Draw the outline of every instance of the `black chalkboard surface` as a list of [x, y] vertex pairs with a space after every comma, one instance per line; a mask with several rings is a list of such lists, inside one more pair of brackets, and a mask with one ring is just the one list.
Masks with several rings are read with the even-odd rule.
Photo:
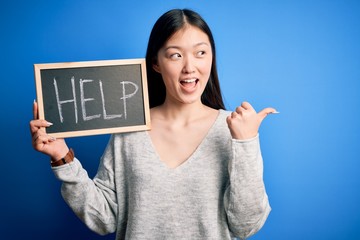
[[38, 64], [34, 64], [36, 92], [40, 119], [44, 119], [54, 124], [46, 129], [47, 133], [55, 137], [71, 137], [122, 132], [126, 132], [146, 130], [150, 130], [150, 118], [148, 98], [145, 59], [127, 59], [123, 60], [114, 60], [79, 62]]

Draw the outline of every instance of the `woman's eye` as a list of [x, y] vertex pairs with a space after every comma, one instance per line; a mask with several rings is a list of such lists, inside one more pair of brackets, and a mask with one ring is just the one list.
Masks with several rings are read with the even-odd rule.
[[205, 55], [207, 53], [204, 51], [199, 51], [198, 53], [197, 51], [197, 56], [199, 56], [200, 57]]
[[175, 60], [176, 59], [182, 58], [180, 57], [182, 56], [178, 53], [174, 53], [176, 54], [172, 54], [171, 53], [170, 58]]

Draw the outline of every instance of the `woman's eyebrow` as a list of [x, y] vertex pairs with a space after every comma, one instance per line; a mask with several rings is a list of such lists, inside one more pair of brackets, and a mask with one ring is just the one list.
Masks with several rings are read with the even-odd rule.
[[200, 42], [194, 45], [194, 47], [195, 47], [203, 45], [209, 46], [210, 45], [206, 42]]
[[165, 48], [164, 47], [164, 51], [166, 51], [173, 48], [176, 49], [182, 49], [180, 48], [182, 47], [171, 45], [169, 46]]
[[[171, 48], [178, 49], [182, 49], [182, 47], [180, 46], [175, 45], [171, 45], [169, 46], [168, 46], [165, 48], [163, 49], [166, 51], [169, 49], [173, 49]], [[194, 44], [193, 47], [197, 47], [203, 45], [209, 46], [210, 45], [206, 42], [201, 42]]]

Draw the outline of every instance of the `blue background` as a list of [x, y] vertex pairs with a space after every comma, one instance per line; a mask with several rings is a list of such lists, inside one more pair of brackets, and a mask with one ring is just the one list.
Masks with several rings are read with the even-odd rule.
[[[0, 186], [1, 194], [0, 239], [114, 239], [114, 235], [101, 237], [89, 231], [69, 209], [60, 196], [60, 183], [51, 172], [48, 158], [32, 149], [28, 125], [32, 115], [32, 105], [35, 95], [33, 64], [40, 63], [137, 58], [144, 57], [149, 33], [156, 19], [163, 13], [171, 8], [191, 8], [199, 12], [206, 19], [214, 34], [218, 52], [218, 66], [222, 89], [227, 107], [230, 111], [246, 99], [258, 110], [270, 106], [276, 107], [281, 113], [267, 117], [261, 127], [260, 132], [265, 170], [265, 182], [273, 210], [262, 230], [251, 239], [301, 240], [306, 239], [360, 239], [360, 189], [359, 164], [360, 76], [360, 2], [345, 0], [260, 1], [256, 0], [214, 1], [205, 0], [99, 1], [90, 0], [35, 1], [4, 0], [0, 4], [0, 17], [1, 119], [1, 163]], [[69, 138], [68, 143], [75, 150], [91, 177], [95, 174], [100, 156], [105, 148], [109, 135]]]

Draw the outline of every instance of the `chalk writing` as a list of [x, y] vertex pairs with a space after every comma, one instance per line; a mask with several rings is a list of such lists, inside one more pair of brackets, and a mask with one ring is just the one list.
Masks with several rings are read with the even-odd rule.
[[[123, 114], [108, 114], [106, 108], [106, 99], [103, 86], [103, 82], [100, 80], [98, 80], [102, 106], [102, 115], [101, 113], [93, 115], [87, 115], [86, 107], [86, 103], [92, 101], [96, 101], [96, 99], [92, 97], [85, 96], [85, 90], [84, 85], [92, 83], [95, 81], [92, 79], [83, 79], [79, 79], [80, 98], [82, 117], [82, 121], [89, 121], [93, 119], [99, 118], [102, 116], [104, 120], [108, 120], [116, 118], [121, 118], [124, 116], [125, 120], [127, 117], [127, 100], [133, 97], [137, 93], [139, 88], [138, 85], [130, 81], [119, 81], [119, 87], [121, 87], [121, 91], [122, 95], [119, 99], [122, 103], [123, 107]], [[55, 93], [60, 122], [63, 123], [64, 122], [63, 111], [63, 104], [73, 103], [74, 109], [75, 122], [78, 123], [78, 112], [77, 99], [75, 85], [75, 78], [74, 76], [70, 78], [71, 84], [71, 88], [72, 96], [70, 99], [60, 100], [59, 87], [56, 78], [53, 79]], [[128, 90], [132, 88], [132, 91]]]

